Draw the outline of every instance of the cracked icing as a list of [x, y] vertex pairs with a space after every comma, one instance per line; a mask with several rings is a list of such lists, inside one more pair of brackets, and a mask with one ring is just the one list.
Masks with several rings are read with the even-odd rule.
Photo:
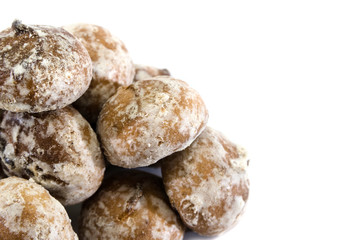
[[15, 21], [12, 27], [0, 32], [0, 108], [15, 112], [39, 112], [57, 109], [70, 104], [80, 97], [86, 90], [90, 84], [92, 67], [90, 57], [83, 45], [73, 36], [62, 28], [57, 28], [49, 26], [35, 25], [27, 26]]
[[123, 42], [114, 36], [107, 30], [99, 26], [88, 24], [74, 24], [63, 27], [78, 38], [88, 51], [92, 60], [93, 68], [93, 76], [91, 84], [87, 91], [74, 105], [80, 112], [91, 124], [95, 124], [99, 113], [103, 104], [105, 103], [107, 99], [115, 93], [118, 87], [123, 86], [127, 86], [132, 83], [135, 73], [134, 65], [128, 52]]
[[83, 201], [94, 193], [98, 188], [103, 178], [105, 166], [101, 151], [95, 134], [89, 125], [81, 115], [72, 106], [54, 111], [35, 114], [3, 112], [0, 124], [0, 162], [5, 173], [10, 176], [14, 175], [19, 177], [30, 178], [45, 187], [55, 197], [65, 205], [74, 204]]
[[200, 134], [206, 125], [208, 118], [208, 113], [204, 103], [199, 94], [184, 82], [167, 76], [160, 76], [146, 80], [138, 81], [126, 88], [121, 88], [107, 101], [102, 110], [98, 122], [97, 130], [100, 136], [106, 157], [112, 164], [128, 168], [151, 165], [160, 159], [185, 148]]
[[47, 192], [44, 188], [30, 180], [26, 180], [15, 177], [9, 177], [0, 181], [0, 239], [15, 240], [21, 239], [36, 240], [77, 240], [78, 238], [71, 226], [70, 220], [63, 206]]
[[178, 240], [183, 238], [184, 228], [176, 213], [170, 207], [167, 197], [164, 192], [161, 179], [148, 173], [137, 171], [124, 171], [110, 179], [107, 179], [98, 192], [83, 205], [80, 228], [80, 238], [85, 240], [90, 239], [151, 240]]
[[161, 69], [151, 66], [143, 65], [139, 64], [135, 64], [135, 74], [134, 81], [137, 81], [146, 79], [154, 77], [163, 75], [166, 76], [170, 76], [170, 72], [166, 69]]
[[162, 161], [162, 173], [167, 194], [172, 204], [178, 211], [183, 221], [189, 228], [202, 235], [210, 236], [219, 234], [233, 226], [236, 222], [238, 218], [242, 214], [248, 197], [249, 187], [249, 182], [247, 174], [247, 157], [244, 149], [235, 145], [229, 141], [219, 132], [207, 127], [191, 145], [183, 151], [173, 154]]

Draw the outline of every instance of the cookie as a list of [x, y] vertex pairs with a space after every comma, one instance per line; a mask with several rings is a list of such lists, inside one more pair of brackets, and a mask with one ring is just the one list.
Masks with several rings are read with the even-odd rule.
[[88, 53], [84, 47], [73, 35], [61, 28], [39, 25], [27, 25], [23, 24], [19, 21], [14, 21], [12, 27], [0, 32], [0, 109], [16, 112], [28, 112], [33, 113], [59, 109], [64, 107], [74, 102], [88, 89], [92, 75], [92, 63]]
[[30, 178], [44, 187], [56, 198], [64, 205], [69, 205], [79, 203], [92, 195], [99, 187], [103, 178], [105, 167], [104, 161], [96, 135], [86, 120], [72, 107], [69, 106], [62, 109], [34, 114], [5, 112], [0, 123], [0, 162], [6, 175], [26, 178]]
[[217, 235], [231, 228], [242, 214], [248, 198], [249, 190], [249, 181], [247, 173], [247, 167], [248, 163], [245, 150], [226, 139], [220, 132], [207, 127], [201, 135], [187, 148], [183, 151], [175, 153], [168, 157], [162, 160], [162, 174], [166, 192], [173, 207], [177, 210], [186, 226], [198, 233], [202, 235], [211, 236]]
[[13, 240], [25, 239], [32, 240], [41, 239], [64, 240], [78, 240], [76, 233], [72, 229], [70, 220], [63, 206], [54, 198], [41, 186], [32, 181], [16, 177], [11, 177], [0, 180], [0, 239]]
[[86, 201], [83, 205], [79, 230], [79, 235], [82, 240], [93, 239], [108, 239], [131, 240], [183, 240], [184, 228], [180, 220], [175, 212], [171, 208], [164, 190], [161, 178], [148, 173], [132, 170], [121, 172], [116, 176], [107, 179], [96, 194]]
[[206, 125], [208, 118], [208, 112], [204, 103], [200, 95], [185, 82], [166, 76], [159, 76], [146, 80], [138, 81], [126, 88], [121, 88], [104, 104], [98, 121], [97, 130], [101, 140], [103, 149], [108, 161], [112, 164], [126, 168], [132, 168], [150, 165], [165, 157], [190, 145], [193, 140], [202, 132]]

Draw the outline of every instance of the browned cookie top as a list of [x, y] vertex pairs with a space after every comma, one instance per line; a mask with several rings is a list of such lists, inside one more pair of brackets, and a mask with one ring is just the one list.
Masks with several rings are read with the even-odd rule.
[[58, 109], [70, 104], [76, 100], [85, 92], [89, 85], [91, 80], [92, 68], [91, 60], [88, 53], [84, 47], [73, 35], [61, 28], [57, 28], [49, 26], [33, 25], [25, 25], [15, 20], [12, 27], [0, 32], [0, 108], [14, 112], [39, 112]]
[[184, 228], [176, 213], [172, 210], [163, 188], [162, 180], [158, 177], [148, 173], [133, 170], [120, 172], [118, 176], [114, 176], [106, 180], [97, 193], [85, 202], [82, 209], [81, 218], [80, 231], [79, 232], [81, 239], [109, 239], [132, 240], [180, 240], [183, 238]]
[[156, 162], [160, 159], [185, 148], [200, 134], [206, 125], [208, 118], [208, 112], [204, 103], [200, 95], [185, 82], [166, 76], [159, 76], [144, 80], [138, 81], [126, 88], [120, 88], [104, 105], [99, 117], [97, 130], [100, 136], [104, 150], [108, 160], [113, 164], [123, 167], [130, 168], [150, 165]]

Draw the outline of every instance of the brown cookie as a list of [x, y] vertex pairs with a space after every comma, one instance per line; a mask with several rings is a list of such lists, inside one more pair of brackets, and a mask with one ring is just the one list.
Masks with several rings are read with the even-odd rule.
[[107, 101], [107, 99], [115, 93], [118, 87], [123, 86], [127, 86], [131, 84], [133, 80], [135, 72], [133, 63], [127, 50], [123, 42], [117, 38], [104, 28], [96, 25], [88, 24], [74, 24], [63, 27], [77, 37], [86, 48], [87, 49], [92, 60], [93, 68], [93, 76], [91, 84], [88, 90], [79, 100], [74, 103], [74, 106], [92, 125], [96, 123], [98, 116], [103, 104]]
[[186, 83], [180, 80], [165, 76], [159, 76], [146, 80], [138, 81], [126, 88], [120, 88], [103, 106], [98, 122], [97, 129], [104, 149], [104, 153], [111, 164], [127, 168], [131, 168], [150, 165], [165, 157], [190, 145], [193, 140], [200, 134], [206, 125], [208, 118], [208, 112], [204, 103], [199, 94]]
[[46, 239], [59, 240], [77, 240], [78, 238], [71, 226], [70, 220], [63, 206], [54, 198], [41, 186], [32, 181], [16, 177], [10, 177], [5, 179], [0, 180], [0, 239], [13, 240], [27, 239], [28, 240]]
[[249, 181], [247, 173], [247, 159], [245, 150], [239, 147], [228, 140], [220, 133], [208, 127], [207, 127], [199, 137], [187, 148], [183, 151], [175, 153], [168, 157], [162, 161], [162, 173], [166, 191], [173, 207], [175, 207], [183, 221], [190, 229], [202, 235], [210, 236], [217, 235], [232, 227], [242, 213], [248, 197], [249, 189]]
[[144, 65], [139, 64], [135, 64], [135, 72], [134, 81], [137, 81], [146, 79], [158, 76], [170, 76], [170, 72], [166, 69], [160, 69], [155, 67]]
[[25, 25], [18, 21], [14, 21], [12, 27], [0, 32], [0, 109], [3, 109], [14, 112], [31, 112], [33, 113], [58, 109], [66, 106], [77, 100], [88, 88], [91, 80], [92, 72], [92, 65], [91, 60], [87, 51], [84, 47], [73, 35], [61, 28], [57, 28], [49, 26], [35, 25]]
[[133, 170], [129, 170], [118, 173], [118, 175], [106, 180], [97, 193], [85, 202], [82, 209], [80, 226], [79, 231], [80, 238], [84, 240], [91, 239], [108, 239], [131, 240], [182, 240], [184, 233], [184, 228], [180, 220], [175, 212], [171, 208], [164, 190], [161, 178], [148, 173]]
[[76, 204], [91, 196], [99, 187], [104, 176], [105, 165], [96, 135], [86, 120], [73, 108], [69, 106], [62, 109], [34, 114], [4, 112], [0, 125], [0, 162], [5, 173], [9, 176], [14, 176], [30, 178], [44, 187], [56, 198], [64, 205]]

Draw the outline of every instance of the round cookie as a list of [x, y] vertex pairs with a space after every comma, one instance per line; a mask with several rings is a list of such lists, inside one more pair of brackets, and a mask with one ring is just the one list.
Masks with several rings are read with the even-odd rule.
[[137, 81], [154, 77], [159, 76], [170, 76], [170, 72], [166, 69], [160, 69], [152, 66], [148, 66], [139, 64], [135, 64], [135, 74], [134, 81]]
[[180, 80], [165, 76], [159, 76], [146, 80], [138, 81], [126, 88], [119, 88], [117, 92], [105, 103], [99, 117], [97, 128], [107, 160], [112, 164], [126, 168], [132, 168], [150, 165], [167, 156], [174, 152], [182, 150], [191, 144], [191, 143], [202, 131], [205, 127], [208, 119], [208, 112], [204, 103], [199, 94], [186, 83]]
[[79, 231], [80, 238], [84, 240], [91, 239], [108, 239], [131, 240], [183, 240], [184, 228], [176, 213], [172, 209], [164, 192], [163, 186], [161, 178], [151, 174], [139, 171], [131, 170], [119, 172], [118, 176], [114, 176], [106, 180], [97, 193], [85, 202], [82, 209]]
[[13, 240], [25, 239], [30, 240], [42, 239], [63, 240], [77, 240], [78, 238], [71, 226], [70, 220], [63, 206], [55, 199], [41, 186], [32, 181], [16, 177], [10, 177], [5, 179], [0, 180], [0, 239]]
[[249, 179], [246, 171], [248, 163], [245, 150], [239, 147], [228, 140], [219, 132], [207, 127], [193, 143], [183, 151], [175, 153], [168, 157], [162, 160], [162, 174], [166, 192], [170, 200], [172, 206], [175, 207], [184, 223], [192, 230], [202, 235], [211, 236], [217, 235], [231, 228], [237, 220], [242, 214], [248, 197], [249, 189]]
[[78, 38], [88, 51], [93, 63], [93, 76], [92, 81], [88, 90], [79, 100], [74, 103], [74, 106], [92, 125], [96, 123], [98, 116], [103, 104], [107, 101], [107, 99], [115, 93], [118, 87], [123, 86], [127, 86], [131, 84], [133, 80], [135, 72], [134, 66], [129, 54], [123, 42], [111, 34], [109, 31], [102, 27], [90, 24], [74, 24], [63, 27]]
[[99, 187], [103, 178], [105, 167], [104, 161], [96, 135], [86, 120], [73, 108], [69, 106], [59, 110], [34, 114], [4, 112], [0, 126], [0, 162], [6, 175], [11, 176], [17, 176], [25, 178], [30, 178], [44, 187], [56, 198], [64, 205], [76, 204], [90, 197]]
[[39, 25], [25, 25], [18, 21], [14, 21], [12, 27], [0, 32], [0, 109], [3, 109], [14, 112], [30, 112], [32, 113], [53, 110], [65, 107], [78, 99], [88, 88], [91, 80], [92, 72], [92, 65], [91, 60], [87, 51], [84, 47], [73, 35], [61, 28]]

